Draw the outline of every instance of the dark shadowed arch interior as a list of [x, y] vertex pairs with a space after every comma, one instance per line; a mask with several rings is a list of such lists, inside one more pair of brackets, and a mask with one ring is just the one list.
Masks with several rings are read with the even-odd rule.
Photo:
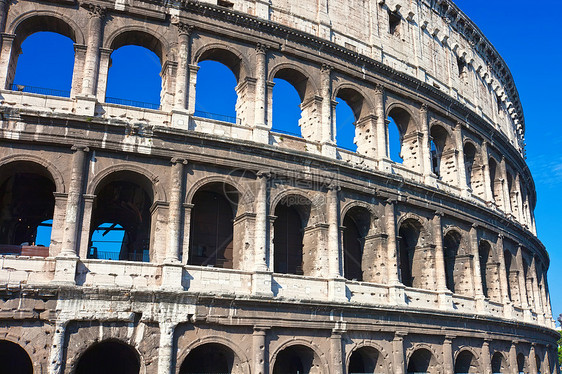
[[436, 176], [441, 177], [442, 175], [441, 165], [442, 155], [446, 145], [448, 137], [448, 133], [443, 127], [438, 125], [432, 126], [430, 131], [431, 141], [431, 159], [432, 171]]
[[491, 364], [493, 373], [507, 373], [507, 364], [505, 358], [503, 354], [499, 352], [495, 352], [492, 357]]
[[284, 349], [278, 353], [273, 368], [272, 374], [307, 374], [315, 372], [315, 367], [317, 368], [318, 364], [316, 361], [315, 353], [312, 349], [302, 345], [294, 345]]
[[289, 196], [278, 203], [275, 209], [274, 233], [274, 272], [279, 273], [294, 274], [303, 275], [303, 233], [306, 219], [310, 211], [310, 206], [307, 201], [303, 201], [297, 196]]
[[521, 373], [526, 372], [526, 359], [524, 354], [520, 353], [518, 354], [517, 355], [517, 369], [518, 373]]
[[455, 363], [454, 372], [457, 373], [467, 374], [468, 373], [473, 374], [480, 373], [476, 360], [474, 356], [469, 350], [464, 350], [458, 354]]
[[388, 114], [386, 132], [386, 138], [388, 146], [387, 155], [393, 161], [399, 163], [403, 163], [407, 152], [403, 147], [403, 140], [405, 135], [409, 133], [410, 129], [414, 126], [411, 126], [411, 116], [407, 111], [398, 107], [394, 107]]
[[489, 158], [489, 163], [490, 186], [493, 196], [493, 200], [497, 203], [501, 202], [501, 197], [503, 193], [502, 190], [498, 164], [494, 158]]
[[208, 343], [194, 348], [187, 356], [181, 365], [179, 373], [182, 374], [199, 374], [203, 373], [208, 374], [222, 374], [231, 373], [234, 362], [236, 357], [233, 351], [229, 348], [221, 344], [213, 343]]
[[140, 357], [134, 348], [122, 342], [112, 340], [94, 344], [83, 353], [77, 364], [75, 373], [78, 374], [138, 374], [140, 370]]
[[15, 343], [4, 340], [0, 340], [0, 374], [33, 374], [33, 364], [28, 354], [22, 347]]
[[411, 356], [408, 362], [407, 372], [408, 374], [417, 373], [435, 373], [435, 360], [432, 353], [426, 349], [422, 348], [415, 351]]
[[[21, 254], [23, 246], [36, 246], [38, 227], [45, 222], [53, 219], [55, 200], [53, 193], [55, 192], [55, 184], [50, 174], [43, 166], [30, 162], [15, 162], [4, 166], [0, 170], [0, 253], [8, 253]], [[43, 238], [42, 243], [51, 241], [49, 232], [49, 239]]]
[[455, 231], [449, 231], [445, 236], [443, 240], [444, 258], [445, 264], [445, 268], [446, 284], [448, 289], [452, 292], [458, 292], [458, 286], [456, 283], [456, 274], [457, 270], [456, 267], [461, 238], [460, 234]]
[[464, 146], [463, 151], [465, 167], [466, 181], [468, 187], [472, 189], [473, 175], [473, 170], [475, 162], [476, 154], [476, 148], [472, 143], [468, 142]]
[[484, 240], [481, 240], [478, 249], [479, 255], [480, 271], [482, 283], [482, 290], [485, 297], [489, 297], [490, 293], [489, 288], [487, 277], [487, 270], [489, 258], [491, 254], [491, 248], [490, 243]]
[[88, 253], [88, 258], [107, 258], [106, 249], [101, 245], [91, 242], [95, 231], [103, 223], [110, 224], [114, 228], [120, 225], [124, 230], [125, 240], [124, 238], [119, 255], [120, 260], [140, 261], [149, 262], [149, 254], [151, 223], [151, 208], [153, 200], [152, 183], [145, 177], [134, 172], [124, 171], [114, 173], [105, 178], [96, 188], [95, 198], [93, 207], [90, 238], [90, 247]]
[[343, 234], [344, 266], [344, 278], [352, 280], [363, 280], [363, 271], [362, 267], [363, 259], [363, 254], [365, 243], [365, 239], [369, 232], [371, 223], [370, 212], [366, 209], [362, 207], [352, 207], [345, 215], [343, 222], [344, 229]]
[[386, 369], [384, 366], [384, 360], [382, 356], [378, 350], [372, 347], [363, 347], [354, 351], [351, 356], [349, 362], [349, 367], [347, 372], [350, 374], [377, 373], [386, 373]]
[[510, 251], [508, 250], [504, 250], [504, 254], [505, 268], [508, 285], [507, 290], [508, 295], [509, 299], [513, 301], [511, 290], [512, 286], [510, 279], [510, 275], [512, 262], [512, 255]]
[[238, 204], [238, 193], [234, 187], [223, 183], [210, 183], [197, 191], [192, 199], [193, 206], [191, 217], [190, 249], [188, 263], [191, 265], [210, 266], [222, 268], [233, 268], [234, 263], [233, 242], [234, 231], [233, 224]]
[[414, 283], [414, 278], [412, 272], [412, 267], [416, 248], [420, 237], [421, 229], [420, 223], [412, 219], [406, 219], [401, 225], [399, 229], [399, 270], [400, 280], [405, 286], [412, 287]]

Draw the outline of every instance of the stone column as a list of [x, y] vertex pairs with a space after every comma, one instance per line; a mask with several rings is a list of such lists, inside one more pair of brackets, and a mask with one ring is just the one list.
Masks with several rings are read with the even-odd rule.
[[499, 274], [502, 298], [502, 302], [504, 305], [510, 303], [509, 295], [508, 291], [509, 285], [507, 278], [507, 272], [505, 264], [504, 252], [503, 245], [503, 240], [504, 236], [500, 233], [497, 240], [496, 248], [498, 256], [498, 260], [500, 264]]
[[[0, 88], [5, 89], [10, 89], [9, 85], [12, 83], [13, 76], [9, 78], [10, 74], [10, 64], [16, 59], [12, 55], [12, 50], [13, 42], [15, 38], [15, 34], [11, 34], [1, 33], [1, 39], [2, 43], [0, 53]], [[12, 67], [12, 70], [15, 70], [15, 67]], [[15, 54], [18, 51], [14, 51]]]
[[538, 370], [536, 362], [536, 354], [535, 343], [532, 343], [530, 349], [529, 356], [528, 360], [529, 359], [530, 374], [538, 374]]
[[67, 321], [56, 321], [55, 326], [55, 330], [52, 339], [50, 354], [49, 359], [49, 363], [48, 374], [62, 374], [62, 368], [64, 353], [64, 346], [66, 331]]
[[330, 278], [336, 278], [341, 277], [341, 256], [339, 242], [339, 198], [338, 196], [339, 186], [332, 185], [328, 188], [327, 199], [327, 212], [329, 228], [328, 229], [328, 245], [329, 267], [329, 272]]
[[[477, 300], [483, 300], [484, 298], [483, 281], [482, 276], [480, 259], [479, 252], [479, 244], [477, 226], [476, 224], [472, 224], [469, 235], [473, 258], [473, 277], [474, 295]], [[483, 310], [479, 310], [480, 312]]]
[[333, 374], [342, 374], [345, 372], [343, 366], [342, 341], [342, 336], [341, 332], [337, 331], [333, 331], [330, 338], [331, 363], [333, 370], [330, 372]]
[[458, 178], [458, 185], [461, 190], [461, 194], [465, 197], [468, 193], [468, 186], [465, 166], [464, 151], [462, 135], [462, 124], [458, 122], [455, 127], [454, 132], [455, 141], [457, 150]]
[[199, 69], [199, 65], [189, 64], [189, 85], [188, 89], [187, 108], [189, 114], [192, 115], [195, 113], [196, 97], [196, 91], [197, 73]]
[[531, 271], [534, 280], [533, 283], [533, 289], [532, 291], [534, 295], [534, 302], [535, 300], [534, 307], [535, 313], [540, 316], [544, 317], [544, 312], [542, 300], [540, 293], [538, 284], [539, 280], [537, 276], [536, 265], [536, 260], [534, 257], [531, 264], [530, 272]]
[[171, 167], [169, 191], [170, 191], [168, 214], [167, 237], [167, 247], [166, 256], [164, 262], [171, 263], [179, 263], [181, 227], [182, 209], [182, 198], [184, 179], [184, 167], [187, 163], [186, 159], [172, 158], [171, 161], [172, 165]]
[[489, 348], [490, 339], [486, 338], [483, 343], [482, 345], [481, 354], [481, 358], [483, 369], [483, 374], [492, 374], [491, 361], [490, 349]]
[[485, 202], [489, 203], [494, 201], [494, 197], [491, 185], [492, 182], [490, 176], [489, 159], [488, 148], [488, 144], [485, 140], [482, 144], [482, 164], [483, 164], [482, 168], [482, 172], [484, 179]]
[[396, 331], [392, 342], [393, 354], [393, 374], [404, 374], [405, 372], [406, 366], [404, 348], [404, 337], [408, 333], [401, 331]]
[[508, 188], [507, 174], [505, 158], [503, 156], [500, 163], [501, 177], [503, 179], [502, 183], [503, 201], [503, 209], [504, 213], [508, 214], [512, 214], [511, 207], [510, 192]]
[[173, 367], [174, 353], [173, 348], [174, 344], [174, 334], [176, 323], [170, 322], [160, 322], [160, 337], [158, 353], [158, 374], [173, 374]]
[[454, 372], [453, 352], [452, 347], [452, 343], [453, 337], [449, 336], [446, 336], [443, 343], [443, 358], [444, 374], [453, 374]]
[[510, 348], [509, 353], [509, 364], [511, 373], [518, 373], [517, 357], [516, 348], [517, 341], [513, 341]]
[[72, 98], [81, 93], [81, 88], [82, 84], [85, 58], [86, 58], [87, 46], [79, 44], [74, 44], [74, 62], [72, 80], [70, 96]]
[[178, 66], [176, 71], [175, 94], [174, 110], [182, 111], [187, 109], [187, 97], [189, 82], [189, 69], [191, 41], [190, 36], [193, 29], [193, 26], [180, 22], [176, 24], [178, 31]]
[[268, 264], [267, 260], [268, 256], [267, 233], [268, 201], [268, 182], [271, 177], [271, 173], [263, 171], [257, 172], [257, 187], [255, 203], [255, 210], [256, 214], [255, 223], [255, 240], [254, 238], [255, 246], [254, 269], [256, 271], [268, 271]]
[[80, 239], [79, 258], [87, 258], [89, 247], [91, 220], [94, 202], [96, 195], [84, 194], [82, 196], [84, 207], [83, 212]]
[[8, 0], [0, 0], [0, 33], [3, 33], [5, 30], [6, 20], [9, 7], [9, 3]]
[[391, 200], [387, 200], [384, 205], [385, 225], [385, 230], [387, 234], [387, 271], [388, 269], [387, 278], [389, 284], [399, 284], [398, 269], [398, 258], [397, 254], [398, 250], [396, 240], [397, 232], [395, 216], [395, 201]]
[[190, 240], [190, 236], [191, 232], [190, 233], [191, 212], [194, 205], [193, 204], [189, 204], [183, 203], [184, 215], [184, 223], [183, 244], [182, 257], [181, 261], [184, 265], [188, 263], [189, 257]]
[[269, 142], [269, 127], [267, 123], [266, 98], [267, 90], [266, 92], [267, 76], [267, 46], [263, 44], [258, 43], [255, 49], [256, 53], [256, 77], [255, 100], [255, 108], [253, 137], [254, 141], [265, 143]]
[[437, 291], [442, 292], [449, 292], [447, 288], [446, 281], [444, 258], [443, 240], [442, 233], [441, 217], [443, 216], [443, 212], [436, 212], [432, 221], [433, 236], [435, 245], [435, 265], [436, 287]]
[[336, 158], [335, 130], [334, 129], [335, 125], [332, 120], [331, 79], [331, 73], [332, 67], [328, 65], [324, 64], [321, 69], [321, 95], [322, 99], [321, 108], [321, 132], [322, 154], [326, 156]]
[[63, 238], [61, 252], [61, 256], [66, 257], [77, 257], [77, 236], [79, 220], [79, 213], [81, 209], [81, 200], [84, 171], [84, 167], [86, 154], [90, 150], [85, 146], [72, 146], [74, 153], [72, 157], [71, 180], [70, 180], [64, 225]]
[[266, 354], [266, 334], [267, 328], [259, 327], [254, 327], [252, 338], [253, 348], [253, 374], [265, 374], [266, 372], [267, 359]]
[[526, 285], [525, 272], [522, 256], [522, 247], [518, 245], [518, 249], [516, 255], [516, 259], [518, 267], [519, 273], [518, 282], [520, 291], [521, 305], [522, 309], [529, 309], [529, 305], [528, 301]]
[[375, 95], [374, 100], [375, 104], [376, 124], [376, 137], [377, 157], [376, 157], [378, 161], [388, 158], [388, 148], [387, 125], [385, 113], [384, 100], [384, 87], [381, 85], [375, 85]]
[[97, 5], [88, 5], [89, 9], [89, 17], [87, 47], [84, 69], [82, 88], [82, 94], [88, 97], [92, 97], [96, 94], [96, 90], [99, 67], [99, 48], [101, 47], [102, 35], [102, 24], [105, 13], [105, 9]]
[[105, 102], [107, 88], [108, 76], [111, 59], [112, 49], [100, 48], [100, 58], [98, 75], [96, 96], [97, 100], [101, 102]]
[[421, 170], [425, 178], [432, 175], [432, 167], [430, 147], [430, 139], [429, 126], [428, 109], [426, 104], [422, 104], [420, 108], [420, 131], [422, 135], [421, 138], [421, 143], [419, 148], [421, 157], [420, 162]]

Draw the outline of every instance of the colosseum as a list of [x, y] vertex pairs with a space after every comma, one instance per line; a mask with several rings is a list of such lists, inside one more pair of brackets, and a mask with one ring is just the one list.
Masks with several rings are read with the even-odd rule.
[[[518, 92], [506, 63], [481, 31], [451, 0], [176, 0], [0, 0], [0, 367], [0, 373], [175, 373], [293, 374], [298, 373], [432, 373], [558, 373], [556, 339], [547, 283], [548, 254], [536, 235], [534, 215], [536, 196], [533, 179], [525, 162], [525, 122]], [[14, 78], [23, 41], [42, 30], [62, 34], [75, 44], [71, 89], [64, 93], [18, 85]], [[106, 94], [113, 51], [128, 45], [142, 46], [157, 54], [161, 68], [160, 104], [150, 109], [134, 102], [111, 100]], [[209, 60], [226, 65], [236, 77], [236, 119], [215, 118], [195, 111], [199, 64]], [[281, 133], [271, 127], [274, 78], [291, 83], [300, 97], [300, 137]], [[339, 148], [334, 108], [343, 101], [353, 110], [356, 151]], [[94, 235], [120, 230], [123, 238], [118, 251], [111, 253], [96, 245]], [[399, 131], [400, 159], [390, 159], [390, 125]], [[39, 230], [50, 234], [48, 245], [38, 244]]]

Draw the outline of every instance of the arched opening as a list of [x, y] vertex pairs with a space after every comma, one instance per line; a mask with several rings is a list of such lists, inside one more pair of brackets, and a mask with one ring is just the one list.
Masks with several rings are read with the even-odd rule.
[[512, 259], [512, 255], [510, 251], [505, 249], [504, 254], [505, 268], [507, 280], [507, 293], [510, 301], [515, 301], [513, 298], [512, 288], [514, 285], [514, 279], [512, 279], [517, 277], [511, 277], [512, 271], [511, 272]]
[[405, 110], [399, 107], [393, 107], [388, 114], [386, 132], [386, 138], [388, 147], [387, 152], [388, 157], [394, 162], [401, 163], [409, 169], [421, 172], [418, 158], [420, 158], [420, 146], [418, 137], [415, 135], [416, 127], [409, 113]]
[[521, 374], [523, 374], [527, 372], [527, 364], [525, 356], [521, 353], [520, 353], [518, 354], [517, 355], [517, 372]]
[[499, 171], [498, 163], [491, 157], [489, 161], [490, 184], [491, 192], [492, 190], [493, 200], [497, 206], [501, 206], [502, 202], [502, 197], [503, 195], [501, 177]]
[[443, 162], [444, 154], [443, 154], [446, 148], [449, 136], [446, 130], [442, 126], [436, 125], [432, 125], [430, 132], [430, 145], [431, 161], [432, 171], [438, 178], [442, 179], [446, 171], [442, 167], [445, 163]]
[[110, 47], [113, 51], [111, 55], [111, 64], [108, 73], [105, 102], [154, 109], [159, 109], [165, 92], [166, 72], [162, 70], [164, 53], [162, 44], [157, 38], [146, 32], [134, 31], [129, 31], [121, 34], [114, 39]]
[[276, 72], [273, 81], [275, 84], [272, 91], [272, 131], [279, 132], [300, 137], [306, 134], [308, 129], [300, 126], [310, 126], [310, 119], [313, 118], [313, 114], [316, 109], [314, 101], [310, 99], [312, 95], [312, 90], [308, 85], [308, 78], [301, 73], [293, 69], [285, 68]]
[[467, 350], [463, 350], [458, 354], [455, 362], [454, 373], [469, 374], [475, 373], [480, 373], [480, 371], [476, 360], [474, 356], [471, 352]]
[[476, 153], [476, 148], [472, 143], [468, 142], [464, 146], [463, 151], [465, 167], [465, 175], [467, 187], [473, 190], [473, 179], [474, 181], [473, 174], [473, 169], [475, 165]]
[[443, 237], [443, 243], [445, 267], [446, 285], [449, 290], [454, 293], [460, 293], [460, 281], [463, 271], [461, 261], [458, 261], [458, 254], [461, 241], [461, 235], [456, 231], [450, 231]]
[[537, 374], [541, 374], [542, 372], [542, 362], [541, 358], [538, 353], [535, 353], [535, 361], [537, 372]]
[[80, 357], [76, 366], [75, 374], [97, 374], [101, 373], [108, 374], [138, 374], [140, 371], [140, 357], [134, 348], [127, 344], [116, 340], [110, 340], [94, 344], [85, 351]]
[[237, 358], [234, 352], [228, 347], [224, 345], [216, 343], [207, 343], [194, 348], [187, 356], [181, 365], [179, 373], [182, 374], [195, 374], [199, 373], [214, 374], [234, 373], [237, 370], [233, 370], [237, 365]]
[[347, 279], [360, 281], [364, 279], [363, 269], [364, 253], [366, 238], [371, 228], [371, 215], [369, 211], [362, 207], [353, 207], [345, 214], [343, 222], [344, 229], [343, 232], [344, 270], [344, 277]]
[[356, 120], [352, 108], [348, 105], [346, 101], [338, 97], [336, 99], [335, 115], [336, 131], [336, 143], [338, 147], [349, 151], [356, 152], [358, 147], [357, 145], [356, 132]]
[[4, 340], [0, 340], [0, 362], [2, 363], [0, 366], [0, 374], [11, 374], [15, 373], [22, 374], [33, 374], [33, 364], [28, 354], [22, 347], [15, 343]]
[[488, 282], [488, 273], [490, 273], [490, 277], [492, 276], [491, 272], [487, 272], [491, 253], [491, 248], [490, 243], [484, 240], [481, 240], [478, 249], [479, 257], [480, 271], [482, 283], [482, 290], [485, 297], [491, 297], [489, 286], [494, 282]]
[[206, 51], [199, 57], [198, 62], [199, 69], [197, 73], [197, 78], [195, 110], [195, 115], [199, 117], [234, 123], [241, 121], [238, 114], [244, 111], [242, 98], [245, 97], [247, 87], [241, 84], [244, 80], [240, 58], [230, 51], [219, 49], [211, 49]]
[[409, 374], [417, 374], [422, 373], [433, 374], [437, 372], [437, 363], [432, 353], [428, 349], [422, 348], [417, 350], [413, 353], [408, 361], [407, 372]]
[[235, 188], [227, 184], [219, 183], [210, 183], [197, 191], [192, 200], [193, 206], [191, 217], [191, 238], [188, 264], [233, 269], [234, 265], [234, 228], [233, 223], [238, 209], [238, 193]]
[[284, 349], [278, 353], [274, 364], [272, 374], [319, 374], [323, 371], [320, 365], [319, 359], [315, 353], [311, 348], [301, 345], [294, 345]]
[[[423, 288], [422, 263], [423, 259], [420, 255], [421, 233], [422, 227], [420, 223], [413, 219], [406, 219], [401, 225], [399, 229], [399, 274], [400, 280], [406, 287], [412, 287]], [[414, 263], [421, 265], [416, 267], [416, 269], [412, 269]]]
[[74, 45], [77, 41], [75, 33], [71, 26], [59, 18], [48, 16], [33, 16], [20, 23], [15, 31], [16, 36], [13, 42], [6, 84], [8, 89], [55, 96], [70, 97], [74, 62]]
[[308, 200], [299, 196], [288, 196], [278, 203], [275, 209], [274, 234], [274, 272], [279, 273], [304, 275], [303, 262], [303, 234], [306, 223], [310, 214], [310, 204]]
[[491, 364], [492, 368], [492, 372], [495, 374], [507, 373], [507, 362], [503, 354], [499, 352], [495, 352], [492, 357]]
[[378, 350], [372, 347], [363, 347], [354, 351], [351, 356], [349, 362], [348, 373], [351, 374], [382, 373], [386, 373], [387, 371], [384, 364], [384, 360], [382, 356]]
[[0, 254], [47, 256], [50, 243], [50, 234], [55, 205], [54, 193], [56, 188], [52, 177], [48, 171], [40, 165], [30, 162], [15, 162], [2, 167], [0, 175]]
[[35, 33], [26, 38], [21, 45], [21, 54], [17, 59], [17, 66], [10, 90], [55, 96], [70, 97], [70, 91], [71, 93], [74, 62], [74, 43], [72, 39], [59, 33], [45, 31]]
[[[153, 196], [152, 183], [145, 177], [134, 172], [123, 171], [114, 173], [105, 178], [96, 188], [91, 224], [90, 243], [88, 254], [88, 258], [97, 259], [115, 259], [115, 251], [119, 248], [118, 260], [149, 262], [149, 254], [151, 225], [152, 219], [150, 209], [153, 202]], [[111, 233], [110, 237], [117, 237], [121, 231], [123, 237], [120, 244], [99, 240]]]

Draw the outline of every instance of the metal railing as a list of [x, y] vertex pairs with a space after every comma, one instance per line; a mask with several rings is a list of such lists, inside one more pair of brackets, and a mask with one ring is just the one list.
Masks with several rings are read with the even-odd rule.
[[194, 116], [204, 118], [216, 120], [226, 122], [238, 124], [240, 124], [241, 121], [236, 118], [236, 117], [225, 115], [195, 110], [194, 115]]
[[137, 253], [128, 253], [124, 256], [119, 252], [99, 251], [93, 246], [88, 253], [87, 258], [91, 259], [110, 260], [117, 261], [122, 260], [127, 261], [146, 262], [150, 262], [149, 256], [149, 252]]
[[17, 91], [21, 92], [38, 94], [51, 96], [64, 97], [70, 97], [70, 91], [60, 90], [48, 88], [38, 87], [26, 85], [16, 84], [11, 84], [9, 89], [13, 91]]
[[105, 102], [108, 103], [127, 106], [144, 108], [148, 109], [159, 110], [160, 108], [160, 104], [144, 102], [140, 101], [125, 99], [109, 97], [105, 97]]
[[280, 129], [273, 127], [271, 131], [275, 133], [285, 134], [288, 135], [300, 138], [304, 138], [303, 137], [301, 134], [285, 130]]

